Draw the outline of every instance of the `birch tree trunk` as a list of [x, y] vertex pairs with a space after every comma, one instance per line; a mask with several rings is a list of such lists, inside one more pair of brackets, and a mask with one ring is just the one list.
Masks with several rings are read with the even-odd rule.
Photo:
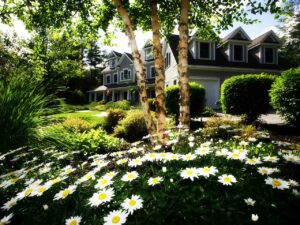
[[179, 63], [178, 68], [179, 76], [180, 98], [180, 109], [179, 122], [184, 128], [189, 128], [190, 122], [190, 89], [189, 85], [188, 66], [188, 16], [190, 1], [188, 0], [181, 0], [180, 16], [179, 27], [179, 36], [178, 55]]
[[164, 61], [162, 53], [161, 42], [159, 17], [158, 15], [157, 0], [150, 0], [151, 10], [151, 21], [152, 31], [153, 47], [154, 53], [155, 75], [155, 94], [156, 96], [155, 101], [156, 107], [157, 127], [157, 131], [162, 144], [165, 144], [167, 140], [166, 132], [166, 121], [165, 98], [164, 90], [165, 84]]
[[136, 70], [137, 78], [137, 83], [139, 91], [140, 100], [145, 118], [145, 120], [148, 131], [149, 134], [152, 135], [156, 133], [156, 130], [154, 122], [150, 112], [150, 109], [149, 104], [147, 99], [146, 78], [145, 69], [142, 62], [140, 53], [139, 53], [132, 25], [131, 20], [128, 13], [124, 7], [121, 0], [113, 0], [113, 2], [117, 10], [123, 21], [126, 34], [129, 40], [130, 47], [131, 47], [135, 70]]

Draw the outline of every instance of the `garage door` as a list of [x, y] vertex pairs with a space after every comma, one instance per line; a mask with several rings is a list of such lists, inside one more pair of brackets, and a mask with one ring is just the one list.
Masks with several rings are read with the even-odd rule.
[[218, 106], [216, 104], [216, 103], [219, 99], [219, 80], [215, 79], [196, 79], [194, 81], [204, 86], [205, 87], [206, 95], [206, 105], [214, 109], [218, 108]]

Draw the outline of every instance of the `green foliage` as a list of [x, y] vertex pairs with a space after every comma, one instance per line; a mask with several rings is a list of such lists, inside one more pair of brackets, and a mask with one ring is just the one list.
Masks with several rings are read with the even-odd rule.
[[126, 117], [126, 112], [124, 110], [120, 109], [110, 109], [109, 111], [108, 109], [108, 114], [103, 125], [103, 129], [109, 133], [113, 132], [114, 128], [116, 127], [119, 122], [120, 121]]
[[79, 131], [77, 132], [82, 132], [90, 130], [92, 127], [90, 123], [85, 120], [78, 118], [72, 118], [70, 117], [63, 121], [61, 124], [64, 128], [71, 132], [73, 131], [74, 132]]
[[247, 118], [246, 117], [246, 122], [252, 122], [256, 120], [260, 115], [266, 113], [270, 108], [270, 100], [268, 92], [270, 89], [275, 77], [270, 75], [264, 74], [248, 74], [244, 75], [234, 76], [225, 80], [221, 87], [221, 103], [223, 112], [235, 115], [240, 115], [245, 114]]
[[271, 99], [271, 103], [275, 110], [279, 112], [292, 126], [300, 127], [300, 67], [297, 68], [288, 70], [283, 72], [281, 76], [277, 78], [272, 87], [270, 93]]
[[143, 112], [141, 111], [129, 111], [124, 119], [120, 121], [118, 126], [115, 128], [114, 133], [115, 136], [119, 137], [131, 142], [134, 141], [140, 140], [142, 137], [147, 135], [147, 129]]
[[206, 106], [201, 114], [202, 117], [209, 117], [217, 115], [216, 114], [216, 112], [211, 108], [207, 106]]
[[105, 108], [108, 109], [116, 109], [129, 110], [130, 108], [130, 102], [126, 100], [119, 100], [121, 101], [112, 102], [112, 101], [105, 104]]
[[[190, 114], [192, 118], [200, 116], [204, 109], [205, 103], [205, 90], [203, 86], [195, 82], [191, 82], [190, 85], [190, 94], [191, 92], [190, 101]], [[179, 87], [178, 85], [174, 85], [165, 89], [166, 101], [166, 108], [168, 113], [172, 115], [175, 115], [177, 119], [179, 116]]]
[[11, 77], [10, 79], [4, 80], [0, 80], [0, 145], [0, 151], [10, 148], [27, 144], [31, 141], [35, 139], [36, 132], [35, 131], [38, 126], [43, 122], [43, 116], [45, 113], [45, 107], [48, 102], [48, 98], [45, 97], [44, 90], [41, 83], [26, 78], [18, 77]]
[[73, 90], [75, 91], [71, 91], [68, 95], [67, 99], [68, 103], [78, 105], [86, 104], [87, 102], [87, 96], [80, 90]]
[[65, 127], [64, 124], [57, 124], [40, 129], [40, 135], [41, 145], [50, 146], [52, 145], [56, 147], [65, 151], [77, 151], [99, 153], [105, 153], [113, 151], [117, 151], [122, 149], [127, 145], [121, 140], [108, 135], [106, 133], [102, 128], [88, 130], [83, 132]]

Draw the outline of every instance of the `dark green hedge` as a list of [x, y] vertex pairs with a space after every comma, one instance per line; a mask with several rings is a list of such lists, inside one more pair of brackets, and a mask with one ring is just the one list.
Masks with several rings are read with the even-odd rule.
[[258, 118], [262, 114], [267, 113], [270, 109], [270, 98], [268, 93], [274, 80], [275, 80], [275, 76], [266, 74], [248, 74], [244, 75], [234, 76], [225, 80], [221, 87], [221, 104], [223, 112], [235, 115], [246, 115], [247, 122], [252, 122]]
[[[205, 88], [201, 85], [195, 82], [191, 82], [190, 85], [190, 94], [191, 92], [190, 101], [190, 113], [192, 118], [200, 116], [204, 109], [205, 103]], [[176, 116], [177, 119], [179, 116], [179, 85], [174, 85], [165, 89], [166, 101], [166, 109], [168, 114], [172, 114]]]
[[270, 92], [271, 99], [271, 103], [275, 110], [281, 114], [290, 124], [295, 126], [300, 127], [300, 67], [288, 70], [283, 72], [281, 76], [277, 78], [273, 85]]

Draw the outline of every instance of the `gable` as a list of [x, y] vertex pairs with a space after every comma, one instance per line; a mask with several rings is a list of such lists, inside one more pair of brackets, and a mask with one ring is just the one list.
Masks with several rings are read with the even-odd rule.
[[273, 34], [270, 35], [262, 42], [267, 43], [279, 43], [277, 38], [275, 38]]
[[245, 35], [240, 32], [238, 32], [238, 33], [234, 35], [231, 39], [234, 40], [243, 40], [248, 41], [249, 40]]

